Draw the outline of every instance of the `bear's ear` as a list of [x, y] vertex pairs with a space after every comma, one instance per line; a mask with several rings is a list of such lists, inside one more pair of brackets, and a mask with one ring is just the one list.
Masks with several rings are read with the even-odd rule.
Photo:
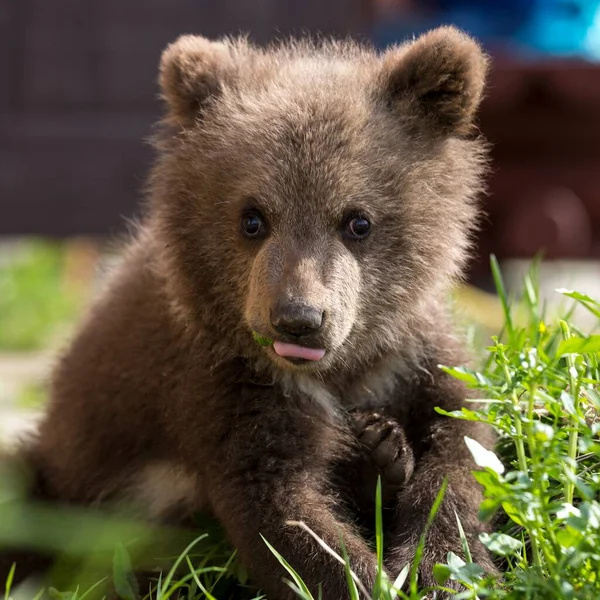
[[162, 54], [159, 81], [163, 97], [167, 102], [170, 116], [184, 126], [192, 124], [209, 101], [221, 93], [223, 84], [233, 80], [237, 69], [233, 49], [227, 41], [212, 41], [200, 36], [184, 35], [168, 46]]
[[471, 130], [475, 113], [481, 101], [488, 64], [488, 59], [478, 44], [471, 38], [453, 27], [440, 27], [420, 37], [410, 44], [394, 48], [384, 54], [381, 84], [387, 103], [394, 109], [426, 121], [429, 130], [446, 135], [463, 135]]

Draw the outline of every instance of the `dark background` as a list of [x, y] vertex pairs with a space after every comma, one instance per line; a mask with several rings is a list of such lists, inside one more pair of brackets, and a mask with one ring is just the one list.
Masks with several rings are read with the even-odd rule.
[[[244, 31], [259, 43], [276, 36], [314, 32], [376, 41], [381, 32], [409, 3], [391, 0], [47, 0], [0, 0], [0, 235], [113, 235], [126, 228], [126, 219], [135, 216], [153, 152], [145, 141], [161, 111], [155, 74], [163, 47], [182, 33], [199, 33], [211, 37]], [[600, 68], [590, 61], [547, 56], [528, 60], [497, 50], [488, 93], [481, 115], [481, 128], [493, 144], [493, 165], [489, 196], [483, 201], [488, 215], [479, 242], [479, 259], [472, 267], [472, 278], [485, 277], [488, 253], [494, 252], [501, 257], [530, 257], [542, 248], [550, 258], [597, 258], [600, 254]]]
[[265, 42], [278, 30], [284, 33], [320, 30], [330, 33], [355, 33], [362, 20], [359, 5], [340, 0], [289, 2], [269, 0], [246, 1], [240, 0], [2, 0], [0, 19], [0, 81], [7, 82], [0, 97], [0, 234], [103, 234], [122, 227], [122, 215], [132, 215], [152, 156], [144, 141], [160, 111], [156, 81], [158, 59], [164, 46], [184, 32], [215, 36], [237, 31], [251, 31], [255, 40]]

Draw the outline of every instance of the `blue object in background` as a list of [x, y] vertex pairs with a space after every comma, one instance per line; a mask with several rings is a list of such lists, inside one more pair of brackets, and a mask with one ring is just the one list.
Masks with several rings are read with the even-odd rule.
[[593, 60], [600, 60], [600, 0], [537, 0], [535, 9], [529, 22], [520, 32], [517, 39], [542, 53], [563, 56], [578, 56]]
[[439, 0], [433, 4], [438, 8], [422, 15], [399, 16], [377, 24], [374, 34], [376, 43], [383, 46], [403, 40], [444, 23], [452, 23], [480, 39], [492, 52], [501, 49], [523, 58], [538, 58], [542, 56], [575, 56], [593, 60], [600, 60], [600, 0]]

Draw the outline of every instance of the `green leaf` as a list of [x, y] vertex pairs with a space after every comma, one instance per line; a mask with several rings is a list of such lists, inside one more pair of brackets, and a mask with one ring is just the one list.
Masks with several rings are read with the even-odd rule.
[[439, 368], [456, 379], [464, 382], [473, 387], [478, 386], [478, 380], [474, 372], [470, 370], [463, 367], [448, 367], [443, 365], [439, 365]]
[[484, 499], [479, 508], [478, 515], [478, 519], [483, 522], [489, 521], [495, 514], [498, 510], [501, 504], [500, 500], [489, 498], [488, 499]]
[[397, 577], [394, 582], [392, 588], [396, 594], [402, 589], [405, 583], [410, 572], [410, 564], [406, 564], [402, 569]]
[[499, 474], [504, 472], [505, 468], [494, 452], [488, 450], [475, 440], [465, 435], [464, 437], [465, 442], [476, 464], [483, 468], [489, 468]]
[[454, 573], [466, 565], [465, 561], [452, 552], [449, 552], [447, 558], [448, 562], [448, 566]]
[[587, 295], [574, 291], [561, 288], [556, 289], [557, 292], [576, 300], [589, 311], [593, 314], [600, 319], [600, 302]]
[[499, 532], [495, 532], [490, 534], [486, 533], [481, 533], [479, 536], [481, 543], [488, 548], [491, 552], [501, 556], [509, 556], [513, 554], [523, 546], [522, 542], [508, 535]]
[[139, 600], [139, 589], [137, 581], [133, 572], [131, 561], [128, 551], [123, 544], [119, 543], [115, 549], [113, 560], [113, 575], [115, 590], [118, 596], [123, 600]]
[[562, 547], [567, 548], [573, 548], [579, 545], [584, 537], [582, 533], [574, 528], [569, 526], [559, 529], [556, 535], [557, 540]]
[[525, 524], [521, 517], [521, 513], [508, 501], [503, 501], [501, 504], [503, 509], [510, 518], [517, 524], [523, 527], [525, 526]]
[[472, 474], [476, 481], [484, 487], [485, 496], [489, 498], [493, 497], [500, 498], [504, 497], [507, 493], [507, 488], [501, 480], [497, 472], [488, 469], [483, 471], [472, 471]]
[[455, 579], [464, 583], [473, 584], [475, 580], [481, 577], [485, 573], [482, 567], [481, 567], [475, 563], [467, 563], [453, 552], [449, 552], [447, 559], [448, 563], [447, 566], [451, 576]]
[[273, 340], [266, 337], [262, 336], [256, 332], [253, 332], [253, 338], [256, 343], [261, 346], [265, 347], [272, 346], [273, 344]]
[[561, 342], [557, 350], [557, 355], [562, 356], [566, 354], [579, 354], [600, 352], [600, 335], [592, 335], [586, 338], [572, 337]]
[[433, 568], [433, 574], [436, 580], [439, 585], [444, 585], [450, 577], [452, 573], [451, 569], [446, 565], [440, 564], [436, 564]]
[[438, 407], [435, 407], [435, 411], [439, 414], [452, 418], [469, 421], [476, 422], [481, 422], [485, 420], [477, 412], [463, 407], [461, 410], [453, 411], [446, 411]]
[[576, 413], [574, 400], [571, 394], [563, 390], [560, 394], [560, 399], [563, 409], [570, 415], [575, 415]]

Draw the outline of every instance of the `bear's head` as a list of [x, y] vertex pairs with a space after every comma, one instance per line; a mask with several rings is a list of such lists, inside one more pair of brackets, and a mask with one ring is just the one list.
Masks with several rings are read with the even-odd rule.
[[[406, 344], [409, 336], [462, 272], [476, 220], [475, 197], [480, 190], [485, 146], [474, 130], [474, 116], [482, 96], [487, 60], [477, 43], [454, 28], [441, 28], [381, 54], [348, 42], [288, 42], [260, 50], [243, 39], [214, 41], [186, 35], [167, 48], [162, 58], [160, 84], [169, 109], [156, 143], [160, 154], [152, 177], [151, 220], [169, 296], [189, 327], [212, 332], [220, 351], [249, 357], [268, 356], [277, 367], [319, 372], [348, 368]], [[253, 333], [276, 342], [262, 349], [256, 345]]]

